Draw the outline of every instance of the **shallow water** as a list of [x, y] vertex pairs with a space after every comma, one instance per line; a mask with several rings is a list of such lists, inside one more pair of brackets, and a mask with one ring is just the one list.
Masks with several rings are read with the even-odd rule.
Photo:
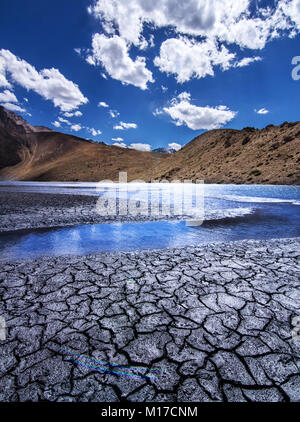
[[[292, 237], [300, 237], [300, 186], [209, 185], [205, 185], [205, 198], [204, 202], [205, 220], [200, 227], [188, 227], [184, 221], [168, 221], [137, 223], [121, 223], [86, 225], [56, 229], [38, 230], [0, 235], [0, 253], [2, 259], [13, 258], [37, 257], [47, 255], [56, 256], [68, 254], [76, 254], [81, 255], [100, 252], [127, 251], [196, 245], [206, 243], [247, 239], [262, 239]], [[0, 196], [1, 190], [61, 193], [73, 193], [103, 195], [103, 190], [99, 191], [97, 184], [87, 183], [38, 183], [29, 182], [9, 184], [0, 183]], [[130, 193], [130, 198], [137, 200], [149, 200], [149, 188], [151, 193], [161, 187], [148, 185], [133, 187]], [[118, 186], [117, 196], [122, 198], [127, 191], [127, 186]], [[114, 195], [116, 191], [108, 187], [105, 192], [108, 197]], [[168, 190], [168, 185], [162, 188]]]

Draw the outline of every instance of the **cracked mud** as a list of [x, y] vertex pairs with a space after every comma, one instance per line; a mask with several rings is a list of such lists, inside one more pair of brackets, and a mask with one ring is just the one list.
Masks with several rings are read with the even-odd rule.
[[25, 230], [38, 228], [62, 227], [85, 224], [96, 224], [113, 222], [136, 221], [156, 221], [170, 219], [179, 219], [173, 216], [137, 215], [131, 215], [127, 213], [128, 202], [118, 199], [117, 202], [120, 209], [126, 210], [125, 215], [100, 215], [97, 211], [96, 207], [98, 196], [62, 194], [42, 194], [25, 192], [1, 192], [0, 205], [0, 232], [5, 232], [19, 230]]
[[[300, 238], [269, 241], [245, 241], [228, 244], [216, 244], [203, 247], [131, 253], [104, 254], [75, 257], [46, 258], [37, 260], [1, 263], [0, 284], [0, 315], [6, 320], [6, 340], [0, 342], [0, 401], [50, 400], [57, 401], [300, 401], [300, 339], [292, 338], [292, 319], [300, 313]], [[67, 359], [66, 350], [85, 358]], [[98, 371], [99, 362], [109, 362], [101, 365], [112, 372]], [[85, 366], [75, 362], [83, 359], [90, 364]], [[115, 373], [117, 369], [131, 376]]]

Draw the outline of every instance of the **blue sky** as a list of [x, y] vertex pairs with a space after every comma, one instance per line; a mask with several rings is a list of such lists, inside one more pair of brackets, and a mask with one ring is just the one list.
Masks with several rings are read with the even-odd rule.
[[206, 130], [220, 127], [241, 129], [246, 126], [264, 127], [268, 124], [299, 120], [300, 81], [292, 79], [292, 58], [300, 55], [299, 35], [300, 31], [300, 0], [257, 1], [239, 0], [151, 0], [97, 0], [54, 0], [47, 2], [32, 0], [2, 0], [0, 7], [0, 103], [20, 113], [32, 124], [45, 126], [85, 138], [147, 150], [171, 144], [178, 148]]

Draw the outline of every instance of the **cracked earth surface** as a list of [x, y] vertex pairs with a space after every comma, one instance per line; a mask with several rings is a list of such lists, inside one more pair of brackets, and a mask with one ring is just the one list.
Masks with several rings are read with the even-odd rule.
[[[156, 221], [170, 219], [179, 219], [176, 216], [142, 215], [131, 215], [127, 213], [128, 201], [117, 200], [118, 206], [122, 211], [126, 210], [123, 215], [100, 215], [97, 211], [96, 207], [98, 196], [62, 194], [44, 194], [25, 192], [1, 192], [0, 201], [0, 233], [18, 230], [28, 230], [40, 228], [62, 227], [85, 224], [96, 224], [113, 222], [138, 221]], [[182, 214], [179, 218], [182, 219]]]
[[[216, 244], [203, 247], [129, 253], [91, 255], [83, 257], [64, 257], [1, 263], [0, 284], [0, 315], [6, 319], [6, 341], [0, 341], [0, 401], [35, 401], [39, 400], [60, 401], [300, 401], [300, 339], [292, 338], [292, 319], [300, 313], [300, 238], [269, 241], [245, 241], [228, 244]], [[98, 361], [108, 362], [110, 366], [101, 365], [112, 372], [125, 371], [129, 376], [98, 371]], [[79, 358], [76, 354], [85, 355], [89, 366], [78, 365]], [[67, 357], [73, 352], [73, 362]]]

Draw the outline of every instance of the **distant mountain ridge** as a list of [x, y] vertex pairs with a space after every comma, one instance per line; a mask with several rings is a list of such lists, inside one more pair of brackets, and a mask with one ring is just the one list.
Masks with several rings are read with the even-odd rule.
[[240, 130], [226, 129], [218, 129], [206, 132], [195, 138], [178, 151], [170, 153], [169, 148], [159, 148], [151, 152], [138, 151], [99, 143], [51, 130], [42, 126], [33, 126], [16, 113], [7, 110], [0, 106], [0, 180], [75, 181], [98, 181], [106, 179], [117, 181], [120, 172], [127, 172], [129, 181], [138, 179], [146, 181], [157, 180], [203, 180], [207, 183], [255, 183], [300, 185], [300, 122], [285, 122], [279, 126], [269, 125], [261, 130], [249, 127]]
[[160, 147], [161, 148], [157, 148], [152, 151], [155, 152], [168, 154], [172, 154], [176, 153], [176, 150], [172, 148], [168, 148]]

